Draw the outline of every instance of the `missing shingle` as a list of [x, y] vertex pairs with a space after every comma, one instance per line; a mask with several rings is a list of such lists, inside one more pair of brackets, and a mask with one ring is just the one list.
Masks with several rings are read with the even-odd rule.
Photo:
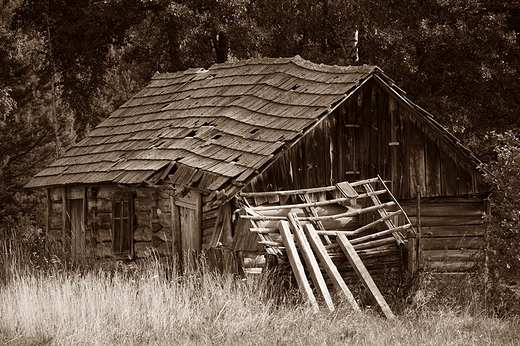
[[188, 133], [185, 137], [186, 138], [193, 138], [196, 134], [197, 132], [194, 130], [192, 130], [192, 131]]
[[254, 134], [260, 130], [257, 128], [256, 128], [252, 130], [251, 129], [250, 134]]
[[236, 162], [234, 163], [238, 162], [241, 155], [240, 155], [236, 157], [230, 162]]
[[152, 149], [156, 149], [158, 148], [164, 144], [165, 144], [165, 141], [162, 141], [158, 143], [153, 145], [152, 148]]
[[290, 90], [294, 91], [295, 90], [299, 88], [301, 86], [297, 84], [293, 86]]
[[213, 140], [217, 140], [223, 136], [219, 134], [216, 135], [212, 137]]

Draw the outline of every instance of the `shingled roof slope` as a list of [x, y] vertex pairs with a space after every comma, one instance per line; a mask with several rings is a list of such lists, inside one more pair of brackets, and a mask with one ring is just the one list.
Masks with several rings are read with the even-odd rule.
[[264, 58], [214, 65], [208, 69], [190, 69], [184, 72], [156, 74], [146, 87], [115, 111], [83, 140], [67, 150], [63, 156], [33, 178], [25, 187], [53, 186], [57, 185], [103, 183], [135, 184], [162, 179], [174, 168], [175, 173], [169, 177], [173, 183], [184, 184], [197, 180], [198, 188], [214, 191], [231, 180], [240, 183], [265, 166], [282, 147], [295, 139], [331, 111], [363, 83], [378, 68], [373, 66], [354, 66], [344, 67], [315, 64], [298, 57], [271, 59]]

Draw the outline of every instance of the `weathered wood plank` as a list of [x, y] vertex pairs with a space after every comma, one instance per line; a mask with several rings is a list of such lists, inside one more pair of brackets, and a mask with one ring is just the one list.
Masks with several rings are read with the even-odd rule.
[[299, 287], [306, 298], [311, 305], [314, 311], [317, 312], [319, 309], [316, 299], [313, 293], [307, 278], [305, 272], [303, 265], [298, 254], [298, 251], [294, 242], [294, 240], [290, 230], [289, 223], [283, 219], [280, 223], [279, 228], [286, 250], [287, 255], [289, 259], [292, 269]]
[[467, 249], [482, 249], [486, 246], [483, 237], [466, 237], [462, 238], [454, 237], [440, 237], [438, 238], [422, 238], [422, 247], [424, 251], [431, 250], [442, 250], [446, 249], [450, 250]]
[[458, 184], [458, 174], [457, 161], [456, 155], [451, 148], [451, 147], [442, 141], [440, 141], [441, 165], [441, 195], [456, 195], [459, 193]]
[[338, 234], [337, 239], [340, 246], [347, 257], [349, 261], [363, 283], [372, 294], [378, 304], [381, 308], [385, 316], [389, 319], [395, 318], [395, 316], [386, 302], [384, 298], [368, 272], [366, 268], [353, 247], [345, 236], [341, 234]]
[[[345, 217], [355, 216], [372, 211], [381, 209], [395, 205], [395, 202], [392, 201], [360, 209], [350, 209], [348, 212], [332, 215], [313, 217], [301, 217], [300, 219], [305, 221], [326, 220], [332, 220]], [[254, 220], [284, 220], [286, 216], [280, 216], [258, 215], [243, 215], [242, 218]]]
[[300, 251], [305, 261], [314, 285], [322, 295], [327, 306], [330, 311], [334, 311], [335, 308], [318, 264], [315, 258], [310, 245], [298, 220], [297, 215], [289, 212], [288, 218], [290, 227], [292, 230]]
[[328, 275], [333, 284], [338, 291], [342, 292], [344, 296], [347, 301], [351, 306], [354, 311], [360, 311], [359, 305], [357, 303], [354, 297], [341, 276], [336, 266], [331, 259], [323, 245], [322, 241], [319, 237], [314, 228], [311, 224], [306, 224], [304, 227], [304, 231], [316, 255], [319, 259], [324, 269]]
[[431, 196], [437, 196], [441, 194], [441, 169], [439, 149], [439, 139], [429, 130], [425, 126], [425, 152], [426, 174], [426, 195]]
[[[439, 217], [435, 216], [425, 216], [421, 215], [421, 227], [423, 228], [427, 227], [444, 226], [453, 226], [476, 225], [480, 225], [484, 222], [482, 216], [468, 216], [464, 215], [442, 216]], [[413, 225], [417, 225], [417, 218], [413, 216], [409, 218]]]
[[378, 232], [365, 236], [353, 239], [351, 242], [353, 244], [358, 244], [366, 242], [370, 240], [371, 240], [397, 232], [405, 230], [411, 227], [410, 223], [402, 226], [395, 227], [382, 231]]
[[482, 224], [478, 224], [476, 225], [472, 225], [450, 226], [452, 225], [444, 226], [434, 226], [426, 227], [422, 226], [422, 230], [421, 233], [423, 238], [438, 237], [457, 237], [484, 236], [485, 230], [485, 226]]

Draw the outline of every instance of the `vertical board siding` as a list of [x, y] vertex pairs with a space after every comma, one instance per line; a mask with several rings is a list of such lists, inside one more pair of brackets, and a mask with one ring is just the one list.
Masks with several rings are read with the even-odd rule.
[[398, 199], [414, 198], [418, 195], [433, 197], [442, 195], [447, 196], [468, 195], [485, 192], [485, 188], [473, 162], [464, 156], [461, 150], [435, 129], [417, 112], [404, 104], [373, 80], [365, 84], [331, 114], [324, 119], [254, 180], [245, 190], [263, 191], [305, 188], [329, 185], [345, 180], [352, 181], [370, 178], [379, 175], [389, 183], [394, 194]]

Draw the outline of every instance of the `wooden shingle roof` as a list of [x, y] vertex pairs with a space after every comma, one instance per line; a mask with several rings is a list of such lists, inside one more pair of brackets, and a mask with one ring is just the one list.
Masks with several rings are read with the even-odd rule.
[[240, 184], [267, 165], [280, 150], [294, 141], [343, 101], [378, 69], [373, 66], [330, 66], [315, 64], [296, 56], [292, 58], [267, 59], [262, 58], [214, 65], [208, 69], [190, 69], [184, 72], [156, 74], [147, 86], [113, 113], [84, 139], [66, 151], [63, 156], [33, 178], [26, 187], [105, 183], [138, 184], [146, 181], [154, 183], [168, 176], [171, 183], [189, 186], [195, 183], [203, 190], [216, 190], [229, 183]]

